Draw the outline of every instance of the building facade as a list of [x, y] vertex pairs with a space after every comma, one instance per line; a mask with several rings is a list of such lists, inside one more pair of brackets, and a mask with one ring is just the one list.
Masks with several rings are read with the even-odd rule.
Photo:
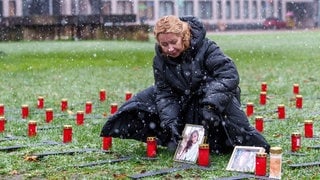
[[273, 16], [285, 20], [288, 14], [293, 16], [297, 27], [306, 28], [319, 26], [320, 22], [320, 0], [0, 0], [0, 17], [43, 15], [91, 15], [130, 14], [134, 14], [138, 17], [136, 23], [143, 23], [153, 25], [159, 17], [172, 14], [181, 16], [188, 15], [193, 15], [199, 17], [208, 27], [217, 26], [225, 26], [239, 28], [253, 27], [262, 23], [265, 18]]

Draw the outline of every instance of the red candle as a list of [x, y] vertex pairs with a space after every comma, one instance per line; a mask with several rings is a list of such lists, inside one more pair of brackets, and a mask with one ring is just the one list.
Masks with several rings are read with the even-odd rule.
[[91, 101], [87, 101], [85, 107], [85, 113], [88, 114], [92, 113], [92, 102]]
[[264, 129], [263, 124], [264, 126], [264, 121], [262, 116], [256, 116], [255, 121], [255, 126], [257, 130], [257, 131], [262, 132], [263, 132], [263, 127]]
[[76, 124], [79, 125], [83, 125], [84, 121], [84, 112], [82, 111], [77, 111], [76, 118]]
[[105, 89], [101, 89], [100, 92], [100, 101], [105, 101], [106, 99], [106, 93]]
[[29, 110], [28, 105], [22, 105], [22, 112], [21, 116], [22, 114], [22, 119], [26, 119], [27, 118], [29, 114]]
[[37, 108], [40, 109], [44, 108], [44, 99], [41, 95], [40, 97], [39, 95], [37, 103]]
[[246, 108], [246, 112], [248, 117], [252, 115], [253, 115], [254, 111], [254, 107], [253, 103], [249, 102], [248, 101]]
[[296, 108], [301, 109], [303, 105], [303, 100], [302, 95], [296, 95]]
[[5, 125], [6, 121], [5, 118], [1, 116], [0, 119], [0, 131], [1, 133], [5, 131]]
[[279, 104], [281, 105], [278, 105], [278, 119], [285, 119], [285, 106], [283, 104]]
[[294, 133], [292, 133], [291, 138], [291, 151], [294, 152], [298, 151], [300, 149], [301, 145], [301, 137], [300, 133], [296, 132]]
[[266, 103], [266, 92], [260, 92], [260, 105], [265, 105]]
[[125, 100], [127, 101], [132, 97], [132, 93], [128, 91], [125, 93]]
[[46, 108], [46, 122], [49, 123], [53, 120], [53, 109], [52, 108], [48, 108], [47, 110]]
[[111, 115], [115, 113], [118, 109], [118, 107], [117, 103], [112, 103], [111, 106], [111, 110], [110, 111]]
[[157, 145], [156, 138], [154, 137], [147, 137], [147, 157], [156, 157], [157, 153]]
[[308, 138], [312, 138], [313, 136], [313, 121], [311, 120], [306, 120], [304, 121], [304, 125], [305, 137]]
[[0, 116], [4, 116], [5, 111], [4, 104], [0, 104]]
[[199, 166], [209, 166], [210, 160], [209, 144], [200, 144], [199, 147], [198, 163]]
[[267, 83], [266, 82], [262, 82], [261, 85], [261, 90], [262, 92], [266, 92], [267, 90]]
[[29, 137], [36, 136], [37, 132], [37, 122], [35, 121], [29, 121], [28, 124], [28, 135]]
[[103, 150], [107, 150], [111, 149], [112, 145], [112, 137], [108, 136], [109, 137], [103, 137], [102, 140], [102, 148]]
[[63, 143], [67, 143], [72, 142], [72, 126], [70, 125], [64, 125], [63, 132]]
[[68, 103], [67, 99], [62, 99], [61, 102], [61, 111], [66, 111], [68, 108]]
[[267, 153], [262, 152], [258, 152], [256, 153], [255, 170], [255, 175], [258, 176], [264, 176], [266, 175], [267, 161]]
[[293, 93], [295, 94], [299, 94], [299, 84], [293, 84]]

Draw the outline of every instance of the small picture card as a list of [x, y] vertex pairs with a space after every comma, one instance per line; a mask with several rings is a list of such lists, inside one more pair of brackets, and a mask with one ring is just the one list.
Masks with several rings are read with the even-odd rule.
[[231, 157], [227, 166], [226, 170], [244, 172], [254, 172], [255, 168], [255, 163], [256, 153], [259, 152], [263, 152], [266, 150], [265, 149], [261, 147], [243, 146], [235, 146]]
[[196, 162], [198, 157], [199, 145], [203, 143], [204, 139], [204, 132], [205, 134], [204, 127], [201, 125], [186, 124], [182, 134], [183, 139], [180, 141], [175, 153], [174, 157], [174, 161], [184, 162], [189, 163], [194, 163]]

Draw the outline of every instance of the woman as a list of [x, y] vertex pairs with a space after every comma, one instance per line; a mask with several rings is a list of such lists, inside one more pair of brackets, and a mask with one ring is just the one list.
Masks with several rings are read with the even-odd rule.
[[101, 136], [110, 136], [114, 137], [135, 139], [145, 142], [148, 136], [156, 136], [158, 140], [159, 145], [165, 146], [174, 151], [176, 147], [185, 124], [195, 124], [204, 126], [206, 138], [212, 152], [221, 153], [230, 153], [236, 145], [264, 147], [268, 153], [269, 145], [261, 134], [254, 128], [250, 125], [245, 113], [241, 107], [240, 101], [239, 76], [235, 65], [231, 59], [222, 52], [216, 43], [206, 37], [206, 32], [202, 23], [196, 17], [187, 17], [165, 16], [157, 21], [154, 28], [154, 34], [157, 41], [155, 48], [156, 55], [153, 60], [153, 67], [155, 84], [152, 86], [138, 93], [132, 98], [121, 106], [116, 114], [110, 117], [102, 129]]
[[198, 155], [199, 143], [199, 132], [196, 130], [194, 130], [190, 135], [184, 147], [182, 147], [183, 149], [179, 153], [177, 157], [177, 160], [191, 161], [195, 161]]

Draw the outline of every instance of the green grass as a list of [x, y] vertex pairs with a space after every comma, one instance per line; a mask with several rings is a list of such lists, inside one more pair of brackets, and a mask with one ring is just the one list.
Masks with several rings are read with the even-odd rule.
[[[154, 40], [149, 42], [115, 41], [60, 41], [51, 42], [47, 41], [37, 42], [0, 42], [0, 104], [5, 104], [6, 131], [0, 134], [0, 138], [10, 135], [25, 137], [18, 140], [0, 142], [1, 147], [19, 144], [36, 144], [45, 140], [62, 141], [62, 126], [66, 124], [73, 124], [73, 142], [67, 145], [31, 147], [9, 152], [0, 152], [0, 177], [5, 178], [13, 177], [59, 179], [106, 179], [123, 178], [127, 176], [146, 171], [175, 165], [172, 159], [173, 155], [164, 148], [159, 147], [158, 160], [152, 161], [143, 160], [145, 153], [145, 144], [131, 140], [114, 139], [112, 150], [113, 154], [95, 153], [78, 154], [73, 156], [48, 156], [37, 162], [24, 161], [24, 156], [28, 154], [51, 151], [64, 151], [72, 149], [89, 148], [101, 148], [100, 130], [105, 121], [102, 116], [109, 113], [110, 104], [115, 102], [121, 105], [124, 101], [125, 91], [136, 93], [153, 84], [152, 63], [154, 52]], [[239, 71], [241, 79], [243, 109], [246, 102], [255, 102], [255, 115], [260, 115], [271, 121], [265, 122], [265, 129], [263, 133], [272, 146], [281, 146], [285, 152], [283, 156], [283, 179], [295, 179], [320, 178], [318, 166], [305, 168], [291, 169], [288, 164], [316, 161], [320, 158], [318, 151], [306, 147], [320, 144], [320, 139], [308, 139], [302, 138], [302, 147], [301, 152], [306, 156], [294, 156], [286, 154], [290, 149], [290, 135], [294, 130], [303, 133], [303, 119], [313, 119], [315, 136], [320, 136], [319, 116], [320, 112], [319, 76], [320, 58], [320, 31], [275, 31], [244, 34], [238, 33], [213, 33], [208, 36], [217, 42], [225, 53], [234, 59]], [[153, 179], [173, 179], [179, 177], [186, 179], [196, 178], [205, 179], [236, 175], [236, 172], [225, 171], [230, 155], [211, 155], [211, 170], [202, 170], [196, 169], [176, 172], [160, 176], [154, 176]], [[115, 158], [121, 155], [134, 157], [129, 161], [86, 168], [73, 168], [68, 166]], [[93, 101], [93, 114], [86, 117], [84, 126], [76, 126], [74, 112], [84, 109], [85, 102], [89, 100]], [[54, 108], [55, 119], [49, 124], [44, 121], [44, 110], [36, 109], [37, 96], [45, 96], [45, 108]], [[46, 130], [39, 130], [37, 137], [31, 138], [26, 137], [28, 120], [37, 120], [39, 127], [58, 127]], [[292, 88], [293, 83], [298, 83], [304, 99], [303, 104], [303, 109], [296, 109], [293, 99]], [[267, 105], [263, 106], [259, 105], [260, 84], [264, 81], [268, 83], [268, 98]], [[286, 106], [287, 119], [283, 121], [277, 119], [276, 109], [278, 104], [282, 104]], [[31, 116], [26, 120], [20, 119], [21, 104], [29, 104]], [[60, 112], [60, 102], [63, 97], [68, 99], [70, 109], [69, 113]], [[107, 101], [99, 103], [99, 92], [102, 88], [107, 90]], [[254, 117], [249, 117], [250, 122], [254, 125]]]

